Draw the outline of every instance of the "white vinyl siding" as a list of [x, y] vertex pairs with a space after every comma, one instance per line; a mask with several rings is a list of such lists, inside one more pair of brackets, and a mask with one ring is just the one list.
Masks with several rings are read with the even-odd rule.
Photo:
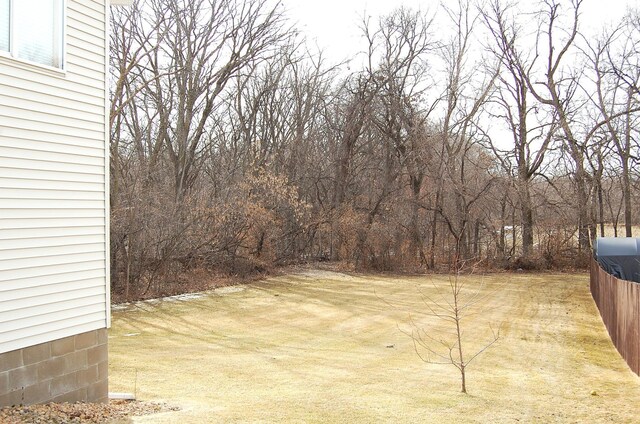
[[57, 72], [6, 57], [0, 57], [0, 353], [84, 332], [106, 327], [108, 323], [108, 194], [105, 79], [106, 73], [106, 7], [104, 1], [66, 0], [65, 71]]

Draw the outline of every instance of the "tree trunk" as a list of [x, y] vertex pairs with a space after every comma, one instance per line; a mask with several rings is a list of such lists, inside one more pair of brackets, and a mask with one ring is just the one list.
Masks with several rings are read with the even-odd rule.
[[600, 180], [598, 183], [597, 191], [598, 195], [599, 213], [600, 236], [600, 237], [604, 237], [605, 235], [604, 219], [604, 207], [603, 196], [602, 183]]
[[622, 162], [623, 168], [622, 170], [623, 174], [622, 174], [624, 206], [624, 211], [625, 231], [626, 237], [632, 237], [632, 221], [631, 190], [631, 186], [629, 174], [629, 169], [628, 158], [624, 158]]
[[431, 238], [430, 253], [429, 268], [434, 270], [435, 266], [435, 256], [437, 236], [437, 227], [438, 215], [440, 206], [441, 198], [441, 188], [439, 183], [436, 193], [436, 196], [431, 226]]
[[576, 173], [576, 188], [578, 216], [578, 247], [580, 252], [588, 252], [590, 248], [590, 238], [589, 233], [590, 223], [588, 205], [588, 192], [586, 188], [586, 174], [583, 167], [582, 161], [575, 159]]
[[426, 265], [426, 259], [423, 248], [423, 238], [420, 230], [419, 199], [422, 183], [422, 178], [420, 177], [410, 176], [412, 195], [411, 206], [411, 221], [410, 225], [411, 237], [410, 243], [411, 243], [410, 251], [413, 263], [417, 258], [420, 265]]
[[520, 189], [521, 220], [522, 234], [522, 242], [523, 256], [528, 257], [532, 254], [533, 246], [533, 211], [528, 179], [521, 180]]

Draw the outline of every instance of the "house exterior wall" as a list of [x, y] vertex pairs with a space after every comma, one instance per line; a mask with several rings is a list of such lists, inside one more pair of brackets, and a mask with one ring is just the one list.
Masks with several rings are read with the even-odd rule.
[[[0, 54], [0, 407], [5, 395], [16, 387], [9, 387], [7, 361], [18, 356], [24, 359], [24, 352], [36, 346], [49, 346], [50, 353], [54, 342], [96, 331], [104, 331], [105, 342], [102, 349], [106, 358], [106, 329], [109, 325], [108, 220], [108, 169], [106, 59], [108, 52], [107, 28], [109, 8], [107, 0], [65, 0], [64, 70], [60, 70], [39, 66]], [[103, 391], [93, 398], [81, 397], [77, 400], [99, 400], [106, 397], [106, 377]], [[43, 371], [50, 384], [53, 377]]]
[[100, 329], [0, 354], [0, 406], [23, 405], [50, 401], [59, 402], [67, 402], [83, 401], [100, 402], [107, 401], [108, 389], [107, 329]]

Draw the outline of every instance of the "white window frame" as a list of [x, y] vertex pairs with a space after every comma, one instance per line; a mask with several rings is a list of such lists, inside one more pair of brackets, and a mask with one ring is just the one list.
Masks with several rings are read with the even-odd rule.
[[15, 21], [14, 14], [14, 3], [21, 0], [9, 0], [10, 17], [9, 18], [9, 51], [4, 50], [0, 50], [0, 57], [10, 58], [15, 61], [32, 66], [60, 72], [61, 71], [65, 71], [66, 65], [66, 21], [67, 17], [66, 8], [66, 0], [59, 0], [61, 9], [60, 25], [56, 26], [54, 21], [54, 28], [57, 28], [60, 32], [59, 36], [60, 40], [60, 45], [57, 51], [59, 55], [59, 63], [57, 66], [44, 64], [20, 57], [16, 55], [14, 28]]

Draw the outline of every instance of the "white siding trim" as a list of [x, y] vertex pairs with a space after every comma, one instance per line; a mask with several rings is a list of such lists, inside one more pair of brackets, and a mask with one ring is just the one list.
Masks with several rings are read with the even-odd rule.
[[104, 46], [105, 78], [104, 90], [105, 106], [104, 112], [105, 120], [104, 130], [105, 130], [104, 164], [105, 210], [106, 217], [105, 222], [105, 284], [106, 290], [105, 297], [106, 319], [105, 326], [110, 329], [111, 323], [111, 305], [110, 290], [111, 292], [110, 269], [111, 264], [110, 257], [110, 128], [109, 75], [109, 62], [108, 58], [110, 53], [109, 37], [110, 29], [110, 11], [109, 7], [110, 1], [106, 0], [104, 3], [104, 28], [105, 34], [104, 38], [105, 42]]

